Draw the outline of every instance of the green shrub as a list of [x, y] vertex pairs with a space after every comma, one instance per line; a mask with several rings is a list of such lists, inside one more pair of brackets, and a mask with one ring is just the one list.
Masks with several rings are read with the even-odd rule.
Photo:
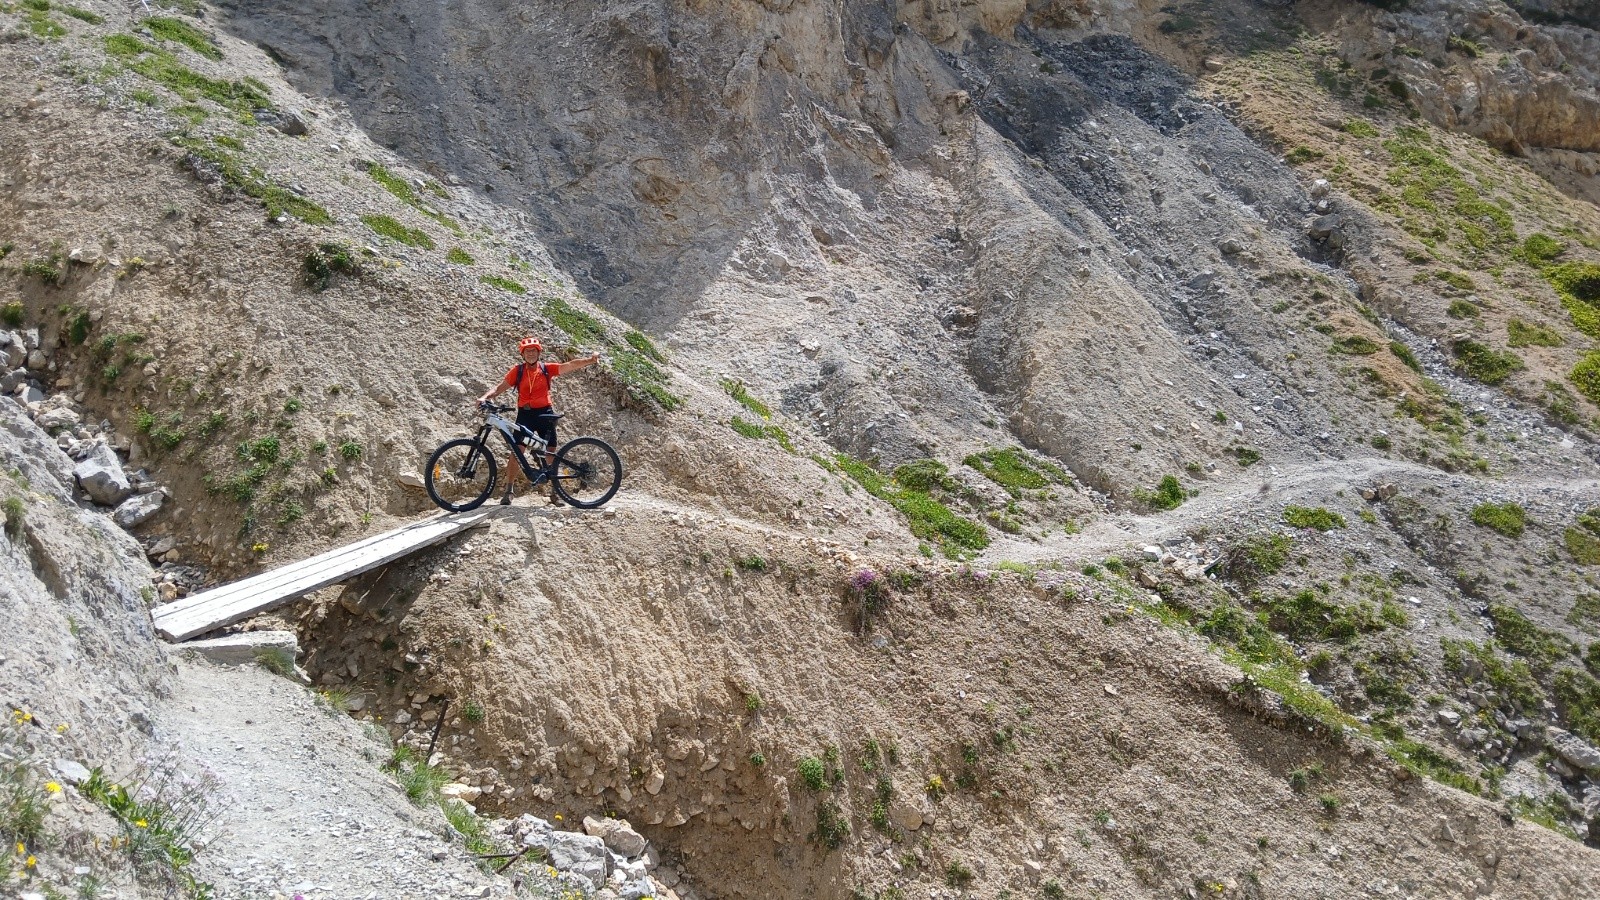
[[115, 35], [105, 38], [104, 45], [108, 53], [122, 59], [129, 69], [169, 89], [190, 103], [199, 97], [204, 97], [231, 111], [242, 121], [253, 123], [253, 110], [273, 108], [266, 85], [252, 77], [233, 81], [209, 78], [186, 67], [170, 52], [144, 43], [128, 35]]
[[1486, 385], [1498, 385], [1505, 381], [1511, 374], [1525, 368], [1520, 358], [1509, 352], [1499, 352], [1470, 339], [1459, 339], [1451, 346], [1459, 367], [1464, 373]]
[[60, 286], [65, 278], [65, 256], [57, 251], [46, 256], [36, 258], [25, 263], [19, 268], [22, 275], [38, 278], [48, 286]]
[[1293, 165], [1314, 161], [1323, 158], [1325, 154], [1305, 146], [1296, 146], [1285, 155], [1285, 161]]
[[9, 302], [0, 307], [0, 323], [13, 328], [21, 326], [25, 319], [25, 308], [21, 300]]
[[340, 456], [347, 460], [353, 461], [361, 457], [363, 450], [361, 444], [353, 440], [347, 440], [339, 445], [338, 450]]
[[361, 221], [379, 235], [404, 245], [426, 249], [434, 249], [434, 242], [428, 234], [418, 229], [410, 229], [391, 217], [384, 215], [366, 215], [361, 217]]
[[197, 170], [210, 169], [229, 187], [261, 202], [272, 220], [286, 213], [311, 225], [326, 225], [333, 221], [332, 216], [319, 204], [267, 179], [263, 172], [240, 161], [237, 156], [206, 142], [191, 138], [179, 137], [173, 139], [174, 144], [188, 152], [192, 168]]
[[1569, 373], [1569, 379], [1583, 396], [1593, 404], [1600, 405], [1600, 350], [1592, 350], [1587, 352]]
[[797, 764], [797, 771], [804, 786], [812, 792], [820, 792], [826, 789], [828, 785], [827, 770], [826, 764], [821, 759], [807, 756], [799, 760]]
[[[373, 162], [368, 165], [367, 174], [394, 196], [420, 213], [432, 219], [458, 235], [464, 234], [462, 227], [452, 218], [426, 205], [417, 194], [412, 184], [402, 177], [391, 172], [379, 163]], [[448, 194], [443, 187], [433, 182], [425, 182], [427, 189], [437, 197], [447, 198]]]
[[529, 291], [524, 285], [512, 279], [493, 275], [483, 275], [478, 278], [480, 282], [517, 295], [524, 295]]
[[1250, 536], [1224, 553], [1222, 571], [1225, 576], [1248, 586], [1281, 570], [1288, 561], [1292, 543], [1288, 536], [1274, 532]]
[[1363, 336], [1354, 335], [1339, 338], [1335, 340], [1332, 348], [1334, 352], [1347, 355], [1372, 355], [1382, 348], [1379, 344]]
[[1134, 499], [1156, 509], [1169, 510], [1175, 509], [1187, 499], [1188, 494], [1174, 475], [1163, 476], [1154, 491], [1134, 490]]
[[624, 335], [624, 339], [629, 346], [653, 362], [662, 364], [666, 363], [665, 356], [646, 335], [636, 330], [631, 330]]
[[1003, 488], [1014, 497], [1021, 497], [1023, 490], [1039, 490], [1047, 487], [1053, 482], [1066, 484], [1070, 479], [1062, 469], [1045, 463], [1036, 464], [1019, 448], [989, 450], [967, 456], [962, 463], [976, 470]]
[[916, 460], [898, 466], [892, 473], [893, 480], [905, 488], [926, 492], [937, 489], [952, 493], [960, 492], [960, 485], [948, 474], [948, 469], [942, 462], [929, 458]]
[[817, 841], [830, 849], [836, 849], [842, 846], [851, 834], [851, 829], [849, 823], [838, 806], [830, 801], [822, 801], [817, 808], [817, 826], [813, 836]]
[[1536, 671], [1545, 671], [1576, 653], [1578, 648], [1569, 640], [1558, 634], [1535, 625], [1518, 610], [1508, 605], [1491, 603], [1487, 608], [1487, 614], [1493, 624], [1496, 640], [1506, 650], [1530, 661]]
[[1294, 650], [1279, 638], [1260, 620], [1243, 609], [1231, 603], [1220, 603], [1194, 627], [1200, 634], [1213, 641], [1232, 648], [1249, 661], [1261, 664], [1299, 666]]
[[21, 538], [26, 516], [25, 503], [18, 497], [8, 497], [0, 505], [3, 509], [4, 517], [4, 532], [13, 543]]
[[543, 314], [551, 323], [569, 336], [574, 343], [581, 345], [602, 342], [605, 337], [605, 328], [598, 320], [573, 306], [561, 297], [550, 297], [543, 303]]
[[1530, 346], [1559, 347], [1564, 345], [1564, 340], [1560, 334], [1545, 326], [1525, 322], [1519, 319], [1513, 318], [1507, 324], [1509, 346], [1514, 348]]
[[1567, 549], [1577, 563], [1588, 566], [1600, 565], [1600, 539], [1577, 528], [1571, 527], [1564, 530], [1564, 542]]
[[835, 456], [831, 464], [854, 480], [871, 494], [889, 503], [907, 518], [909, 528], [915, 537], [940, 544], [948, 556], [956, 557], [971, 551], [981, 550], [989, 544], [989, 537], [982, 525], [958, 516], [942, 503], [923, 491], [904, 486], [883, 475], [866, 463], [842, 454]]
[[1541, 266], [1552, 261], [1564, 251], [1565, 247], [1561, 242], [1542, 233], [1536, 233], [1527, 237], [1520, 247], [1516, 255], [1525, 262], [1535, 266]]
[[334, 243], [322, 243], [307, 254], [302, 265], [302, 273], [306, 283], [313, 291], [322, 292], [330, 287], [336, 275], [360, 276], [362, 272], [359, 262], [345, 245]]
[[719, 384], [730, 397], [750, 411], [764, 420], [772, 418], [772, 411], [768, 406], [750, 394], [742, 381], [730, 378], [719, 379]]
[[1320, 532], [1347, 527], [1346, 520], [1340, 515], [1321, 507], [1311, 508], [1290, 505], [1285, 507], [1282, 513], [1283, 520], [1292, 527], [1314, 529]]
[[1261, 453], [1253, 448], [1246, 446], [1238, 446], [1232, 449], [1239, 467], [1246, 468], [1258, 462], [1262, 459]]
[[1377, 128], [1365, 120], [1357, 119], [1351, 119], [1342, 124], [1342, 130], [1354, 136], [1361, 137], [1378, 137], [1380, 133]]
[[463, 719], [469, 723], [474, 724], [480, 724], [486, 719], [486, 710], [482, 705], [475, 700], [468, 699], [463, 705], [461, 714]]
[[1481, 314], [1477, 306], [1466, 300], [1458, 299], [1451, 302], [1447, 309], [1447, 315], [1453, 318], [1460, 319], [1475, 318]]
[[1471, 513], [1471, 520], [1474, 524], [1491, 529], [1507, 537], [1520, 538], [1524, 532], [1527, 520], [1525, 510], [1513, 501], [1499, 504], [1485, 502], [1475, 506]]
[[1401, 341], [1390, 341], [1389, 348], [1391, 353], [1402, 361], [1408, 368], [1420, 373], [1421, 369], [1420, 363], [1411, 349]]
[[1362, 634], [1385, 630], [1391, 623], [1384, 618], [1380, 609], [1365, 601], [1345, 606], [1326, 599], [1313, 590], [1304, 590], [1291, 597], [1275, 597], [1268, 600], [1262, 610], [1267, 622], [1272, 629], [1296, 641], [1319, 640], [1349, 643]]
[[1600, 339], [1600, 265], [1585, 261], [1548, 266], [1542, 273], [1558, 294], [1572, 319], [1574, 326], [1591, 337]]
[[1438, 270], [1433, 273], [1433, 278], [1461, 291], [1468, 292], [1476, 289], [1475, 284], [1469, 276], [1461, 273], [1444, 270]]
[[963, 888], [969, 886], [973, 881], [975, 876], [972, 870], [958, 860], [952, 860], [945, 868], [945, 883], [951, 888]]

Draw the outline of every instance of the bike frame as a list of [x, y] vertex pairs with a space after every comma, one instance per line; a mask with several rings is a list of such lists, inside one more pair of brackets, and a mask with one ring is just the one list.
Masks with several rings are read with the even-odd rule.
[[[489, 435], [495, 431], [500, 434], [516, 459], [525, 477], [535, 486], [549, 477], [550, 471], [545, 462], [545, 458], [550, 448], [547, 442], [540, 436], [497, 413], [490, 412], [486, 416], [485, 422], [478, 432], [477, 441], [485, 447], [489, 447]], [[527, 440], [532, 448], [534, 457], [539, 460], [538, 468], [530, 467], [528, 459], [522, 449], [522, 442], [519, 437]]]

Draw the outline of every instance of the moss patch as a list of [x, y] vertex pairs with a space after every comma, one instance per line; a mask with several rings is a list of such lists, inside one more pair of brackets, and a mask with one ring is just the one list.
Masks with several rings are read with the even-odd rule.
[[409, 246], [432, 250], [435, 245], [432, 239], [427, 233], [417, 229], [408, 228], [393, 218], [385, 215], [366, 215], [361, 217], [361, 221], [376, 233], [390, 240]]
[[1453, 343], [1452, 348], [1458, 368], [1466, 375], [1486, 385], [1497, 385], [1503, 383], [1514, 373], [1523, 369], [1524, 365], [1519, 357], [1508, 351], [1497, 351], [1470, 339], [1460, 339]]
[[1503, 504], [1483, 503], [1478, 505], [1471, 511], [1471, 521], [1479, 526], [1489, 528], [1507, 537], [1520, 538], [1524, 532], [1527, 520], [1525, 511], [1516, 503], [1508, 502]]
[[960, 558], [988, 546], [990, 539], [982, 524], [958, 516], [926, 491], [907, 487], [880, 473], [868, 463], [841, 454], [834, 457], [833, 464], [871, 494], [891, 504], [906, 517], [910, 529], [916, 537], [939, 544], [950, 558]]
[[1508, 342], [1510, 347], [1517, 348], [1530, 346], [1555, 347], [1563, 346], [1565, 342], [1560, 334], [1545, 326], [1527, 323], [1519, 319], [1513, 318], [1507, 322]]
[[1070, 482], [1070, 477], [1059, 467], [1046, 463], [1035, 463], [1019, 448], [989, 450], [967, 456], [962, 462], [1004, 488], [1012, 497], [1021, 497], [1024, 490], [1041, 490], [1048, 487], [1053, 483], [1064, 484]]
[[1347, 524], [1343, 516], [1320, 507], [1312, 508], [1296, 506], [1286, 506], [1281, 514], [1284, 522], [1293, 527], [1313, 529], [1322, 532], [1338, 528], [1345, 528]]
[[188, 153], [190, 165], [198, 174], [207, 171], [214, 173], [230, 188], [260, 201], [266, 208], [269, 218], [276, 218], [281, 214], [288, 214], [309, 224], [318, 225], [332, 224], [332, 216], [319, 204], [269, 180], [260, 170], [244, 162], [238, 155], [223, 148], [196, 139], [179, 137], [173, 142]]

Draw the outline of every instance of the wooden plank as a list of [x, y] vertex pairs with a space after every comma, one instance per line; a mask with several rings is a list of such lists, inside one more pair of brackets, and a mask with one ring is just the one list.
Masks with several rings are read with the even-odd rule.
[[465, 530], [485, 523], [495, 510], [459, 514], [444, 514], [359, 541], [316, 556], [158, 607], [152, 613], [156, 629], [167, 640], [177, 642], [244, 619], [315, 590], [334, 584], [442, 541]]

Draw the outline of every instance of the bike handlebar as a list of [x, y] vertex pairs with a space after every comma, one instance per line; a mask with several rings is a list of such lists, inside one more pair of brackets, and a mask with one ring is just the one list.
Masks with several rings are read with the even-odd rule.
[[506, 413], [513, 410], [513, 406], [504, 406], [485, 401], [477, 403], [477, 408], [486, 412], [501, 413]]

